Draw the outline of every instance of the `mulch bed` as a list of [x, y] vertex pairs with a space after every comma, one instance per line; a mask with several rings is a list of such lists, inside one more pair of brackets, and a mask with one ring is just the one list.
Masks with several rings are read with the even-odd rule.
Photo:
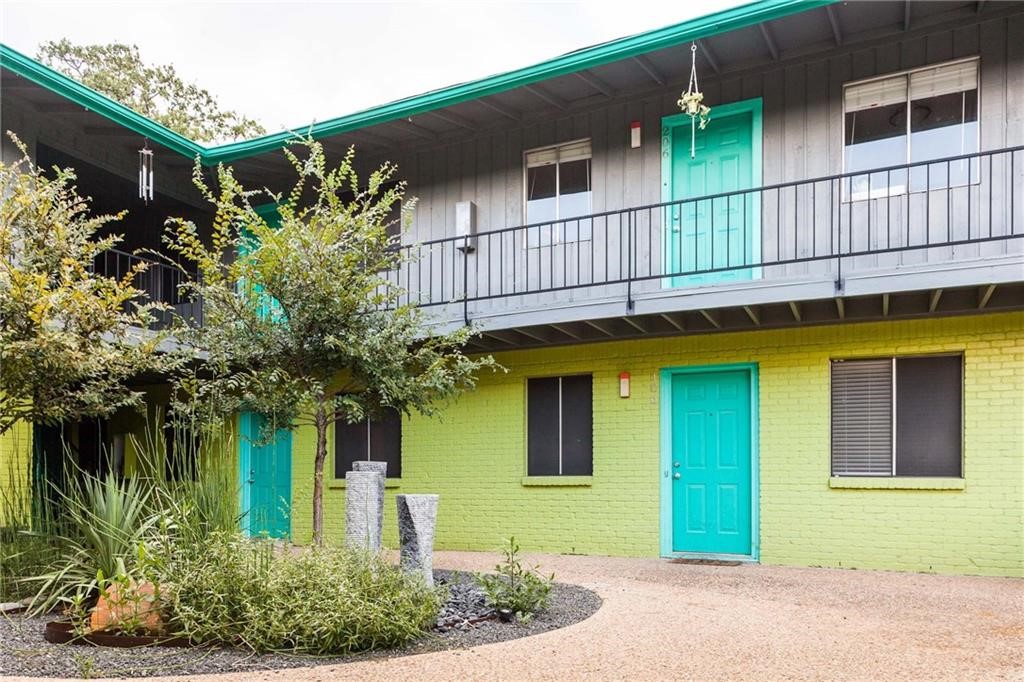
[[380, 650], [342, 657], [318, 657], [288, 654], [256, 654], [236, 648], [195, 647], [191, 648], [149, 646], [129, 648], [115, 648], [83, 644], [52, 644], [44, 638], [45, 625], [53, 616], [29, 618], [21, 614], [0, 615], [0, 676], [105, 677], [139, 677], [169, 675], [190, 675], [282, 669], [306, 666], [334, 664], [468, 647], [519, 638], [563, 627], [586, 619], [600, 608], [601, 600], [595, 593], [578, 586], [556, 583], [552, 590], [549, 608], [526, 623], [503, 623], [491, 617], [479, 591], [466, 573], [435, 571], [435, 580], [449, 586], [449, 601], [443, 606], [434, 631], [402, 649]]

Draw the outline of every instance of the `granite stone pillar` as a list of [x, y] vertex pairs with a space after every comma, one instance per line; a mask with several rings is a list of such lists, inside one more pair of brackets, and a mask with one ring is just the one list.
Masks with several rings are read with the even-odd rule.
[[381, 548], [383, 517], [384, 478], [378, 471], [348, 471], [346, 475], [346, 544], [352, 548], [379, 552]]
[[432, 561], [434, 533], [439, 496], [435, 494], [411, 494], [397, 496], [397, 501], [400, 544], [400, 563], [403, 571], [421, 574], [426, 584], [433, 587]]
[[383, 534], [384, 501], [385, 495], [385, 485], [387, 469], [387, 461], [354, 461], [351, 469], [356, 472], [372, 472], [379, 475], [376, 498], [378, 505], [373, 518], [375, 525], [370, 535], [376, 538], [376, 544], [370, 548], [376, 551], [380, 551]]

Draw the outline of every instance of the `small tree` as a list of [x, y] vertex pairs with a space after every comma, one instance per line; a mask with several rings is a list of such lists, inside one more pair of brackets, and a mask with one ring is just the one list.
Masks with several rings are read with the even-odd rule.
[[145, 294], [131, 283], [147, 267], [141, 262], [118, 280], [93, 271], [94, 258], [120, 242], [120, 236], [97, 237], [99, 230], [122, 216], [89, 216], [88, 199], [77, 195], [73, 170], [54, 168], [50, 177], [30, 161], [24, 145], [12, 133], [8, 133], [25, 157], [12, 164], [0, 162], [0, 389], [0, 434], [19, 422], [48, 423], [92, 417], [105, 417], [124, 406], [140, 406], [143, 395], [127, 386], [128, 379], [143, 373], [170, 371], [180, 359], [159, 349], [165, 335], [143, 331], [153, 322], [153, 305], [144, 303]]
[[[446, 335], [429, 335], [420, 310], [400, 302], [403, 292], [385, 277], [406, 258], [388, 231], [391, 209], [402, 197], [404, 183], [389, 184], [396, 167], [385, 163], [361, 188], [350, 151], [337, 167], [328, 168], [321, 144], [307, 139], [300, 144], [309, 152], [301, 159], [288, 148], [284, 150], [299, 178], [288, 196], [271, 195], [280, 220], [269, 222], [253, 206], [254, 193], [241, 188], [229, 168], [218, 167], [218, 190], [208, 187], [197, 165], [194, 181], [215, 208], [212, 243], [204, 245], [194, 224], [183, 220], [170, 221], [168, 244], [195, 264], [200, 278], [191, 285], [204, 304], [204, 326], [192, 332], [191, 341], [208, 359], [202, 372], [179, 384], [187, 398], [214, 406], [208, 413], [222, 416], [249, 409], [268, 416], [270, 424], [313, 425], [317, 433], [313, 487], [313, 541], [321, 545], [323, 477], [329, 423], [335, 419], [356, 422], [386, 408], [432, 415], [445, 401], [474, 386], [476, 370], [495, 365], [491, 357], [472, 359], [460, 351], [472, 332], [468, 328]], [[412, 205], [407, 201], [402, 212], [406, 216]]]
[[76, 45], [65, 39], [43, 43], [36, 54], [39, 60], [101, 93], [129, 107], [139, 113], [195, 141], [204, 142], [250, 137], [265, 134], [265, 130], [259, 123], [233, 111], [221, 109], [215, 97], [207, 90], [183, 80], [172, 65], [148, 65], [142, 59], [137, 46], [114, 43], [103, 45]]

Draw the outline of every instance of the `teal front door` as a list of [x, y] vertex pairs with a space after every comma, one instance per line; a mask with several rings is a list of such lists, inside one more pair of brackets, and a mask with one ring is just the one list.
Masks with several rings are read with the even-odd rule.
[[243, 525], [252, 536], [265, 535], [277, 538], [287, 538], [290, 534], [291, 468], [291, 431], [279, 428], [272, 442], [264, 443], [260, 440], [264, 419], [255, 413], [243, 413], [240, 418], [240, 461], [243, 484]]
[[750, 279], [753, 271], [749, 266], [759, 261], [760, 235], [760, 195], [754, 192], [741, 192], [760, 184], [760, 100], [714, 107], [711, 120], [704, 130], [697, 130], [693, 140], [694, 154], [691, 159], [691, 130], [689, 118], [674, 116], [666, 119], [664, 140], [666, 156], [664, 202], [678, 202], [666, 208], [667, 228], [665, 262], [666, 274], [673, 275], [667, 282], [667, 286], [690, 286]]
[[743, 370], [676, 374], [671, 378], [671, 449], [672, 551], [752, 556], [752, 484], [751, 373]]

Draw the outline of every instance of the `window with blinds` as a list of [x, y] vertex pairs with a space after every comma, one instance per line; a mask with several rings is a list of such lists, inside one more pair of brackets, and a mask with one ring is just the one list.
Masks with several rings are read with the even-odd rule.
[[531, 476], [591, 476], [592, 469], [592, 375], [576, 375], [571, 376], [535, 378], [527, 380], [527, 474]]
[[592, 155], [591, 141], [587, 139], [525, 152], [526, 182], [526, 224], [547, 223], [530, 228], [527, 232], [527, 246], [533, 248], [567, 242], [585, 241], [591, 238], [591, 219], [587, 217], [592, 211], [591, 159]]
[[[870, 171], [875, 169], [974, 153], [979, 149], [978, 108], [978, 59], [968, 59], [914, 70], [893, 76], [847, 85], [844, 90], [844, 168], [846, 172]], [[876, 198], [904, 192], [964, 185], [978, 180], [977, 167], [967, 160], [918, 168], [909, 173], [902, 169], [854, 176], [847, 183], [847, 197], [853, 199]]]
[[352, 470], [352, 463], [356, 461], [385, 461], [387, 465], [387, 478], [401, 478], [401, 415], [394, 409], [385, 409], [377, 418], [350, 423], [340, 420], [335, 421], [335, 447], [334, 474], [336, 479], [344, 479], [347, 472]]
[[962, 475], [962, 355], [832, 361], [831, 367], [831, 468], [833, 476], [933, 476], [958, 477]]

